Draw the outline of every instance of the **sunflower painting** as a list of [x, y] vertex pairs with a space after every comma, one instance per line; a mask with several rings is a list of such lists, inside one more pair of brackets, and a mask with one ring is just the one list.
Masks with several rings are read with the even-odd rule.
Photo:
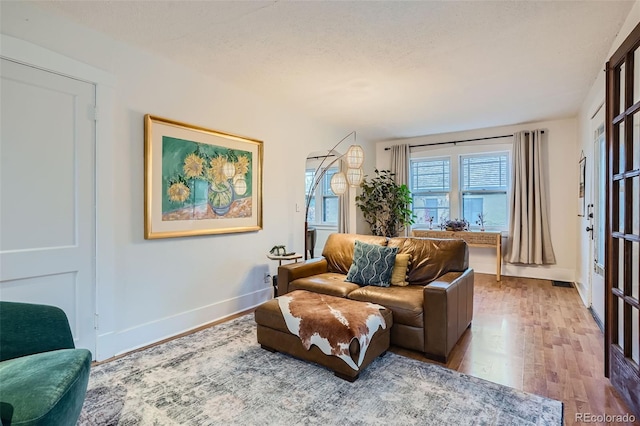
[[252, 162], [253, 156], [251, 152], [165, 136], [162, 139], [162, 221], [218, 219], [225, 219], [251, 217], [252, 187]]
[[144, 239], [154, 239], [243, 232], [254, 232], [262, 229], [262, 175], [263, 141], [206, 128], [148, 114], [144, 118]]

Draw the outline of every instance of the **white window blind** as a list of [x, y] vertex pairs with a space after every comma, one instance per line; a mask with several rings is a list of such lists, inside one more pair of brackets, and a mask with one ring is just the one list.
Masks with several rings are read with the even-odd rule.
[[508, 184], [507, 167], [508, 161], [507, 152], [503, 153], [479, 155], [466, 155], [461, 157], [462, 190], [472, 191], [485, 190], [507, 190]]

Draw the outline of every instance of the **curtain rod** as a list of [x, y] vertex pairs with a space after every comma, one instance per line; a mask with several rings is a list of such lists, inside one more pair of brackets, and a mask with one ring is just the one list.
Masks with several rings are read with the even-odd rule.
[[[430, 143], [425, 144], [409, 145], [409, 148], [440, 145], [453, 144], [462, 143], [475, 141], [495, 139], [504, 138], [513, 136], [513, 134], [508, 134], [506, 135], [495, 136], [469, 139], [461, 140], [444, 142]], [[383, 150], [387, 151], [391, 149], [391, 147], [387, 147]], [[544, 130], [540, 133], [545, 133]]]
[[309, 157], [305, 158], [308, 160], [318, 159], [322, 159], [334, 157], [336, 156], [334, 154], [331, 154], [327, 155], [317, 156]]

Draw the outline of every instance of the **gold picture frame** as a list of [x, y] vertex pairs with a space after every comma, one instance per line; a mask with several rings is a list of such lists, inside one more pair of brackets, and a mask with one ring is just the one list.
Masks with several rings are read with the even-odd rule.
[[144, 118], [145, 147], [144, 156], [144, 239], [152, 239], [258, 231], [262, 229], [262, 179], [263, 141], [209, 129], [147, 114]]

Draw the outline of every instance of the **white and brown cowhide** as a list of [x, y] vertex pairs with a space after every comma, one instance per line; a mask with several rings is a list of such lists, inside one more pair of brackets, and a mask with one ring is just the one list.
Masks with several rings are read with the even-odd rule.
[[[279, 305], [289, 331], [300, 338], [303, 345], [307, 350], [314, 344], [325, 354], [337, 356], [353, 369], [358, 371], [373, 336], [379, 328], [386, 329], [385, 319], [379, 311], [385, 307], [372, 303], [362, 302], [300, 290], [296, 290], [285, 295], [278, 297]], [[359, 340], [360, 348], [358, 359], [353, 359], [349, 350], [350, 344], [355, 339]]]

